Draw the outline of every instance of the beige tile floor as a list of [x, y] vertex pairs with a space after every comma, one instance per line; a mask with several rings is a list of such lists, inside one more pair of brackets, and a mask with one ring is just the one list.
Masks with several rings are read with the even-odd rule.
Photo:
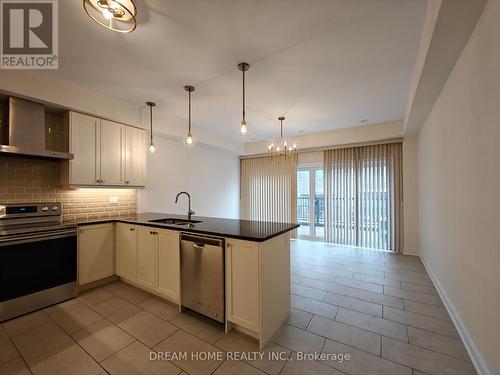
[[[420, 260], [413, 257], [331, 245], [303, 240], [292, 240], [291, 316], [263, 351], [263, 358], [247, 358], [243, 360], [225, 360], [226, 352], [250, 353], [259, 349], [257, 343], [245, 335], [235, 332], [225, 335], [220, 325], [191, 312], [179, 314], [176, 306], [122, 282], [116, 282], [88, 291], [77, 298], [4, 323], [0, 327], [0, 374], [65, 374], [226, 374], [276, 374], [291, 375], [314, 374], [408, 374], [475, 374], [474, 369], [456, 330]], [[151, 351], [164, 352], [212, 352], [222, 356], [208, 360], [174, 359], [170, 361], [150, 361]], [[323, 353], [350, 354], [350, 360], [298, 360], [301, 353]], [[271, 352], [282, 354], [281, 359], [271, 359], [266, 355]]]

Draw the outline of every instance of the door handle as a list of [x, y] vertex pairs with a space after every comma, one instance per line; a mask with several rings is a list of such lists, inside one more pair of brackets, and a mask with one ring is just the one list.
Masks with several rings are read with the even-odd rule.
[[193, 242], [193, 247], [197, 248], [198, 249], [202, 249], [206, 246], [204, 244], [194, 243]]

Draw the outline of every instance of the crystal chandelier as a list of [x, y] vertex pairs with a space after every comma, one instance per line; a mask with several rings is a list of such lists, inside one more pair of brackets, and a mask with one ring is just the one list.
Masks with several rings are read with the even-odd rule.
[[277, 119], [280, 121], [280, 138], [278, 139], [271, 140], [268, 145], [268, 153], [273, 156], [289, 156], [294, 155], [297, 151], [297, 146], [298, 144], [296, 140], [290, 139], [283, 136], [283, 121], [286, 118], [282, 116]]

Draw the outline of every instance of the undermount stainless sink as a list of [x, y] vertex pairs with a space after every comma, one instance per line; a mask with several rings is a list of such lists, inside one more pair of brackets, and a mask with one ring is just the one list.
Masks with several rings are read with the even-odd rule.
[[150, 220], [150, 222], [154, 222], [159, 223], [170, 225], [184, 225], [191, 224], [200, 223], [203, 221], [195, 220], [180, 219], [174, 218], [162, 218], [164, 219], [160, 219]]

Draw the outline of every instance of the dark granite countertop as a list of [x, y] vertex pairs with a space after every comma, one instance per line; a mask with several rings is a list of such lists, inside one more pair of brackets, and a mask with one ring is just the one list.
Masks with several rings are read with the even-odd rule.
[[232, 238], [258, 242], [262, 242], [299, 227], [299, 224], [285, 223], [280, 223], [221, 218], [194, 216], [191, 219], [201, 221], [200, 223], [195, 223], [188, 227], [187, 225], [176, 225], [164, 224], [150, 221], [164, 218], [187, 219], [186, 215], [169, 214], [159, 213], [137, 213], [136, 215], [123, 217], [112, 217], [96, 219], [90, 219], [77, 221], [77, 225], [86, 225], [110, 222], [121, 222], [148, 226], [201, 234]]

